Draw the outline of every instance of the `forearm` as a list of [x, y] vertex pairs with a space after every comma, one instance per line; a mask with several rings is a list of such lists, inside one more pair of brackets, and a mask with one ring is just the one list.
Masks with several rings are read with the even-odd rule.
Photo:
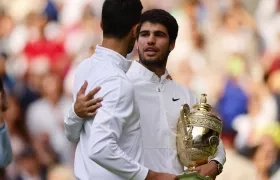
[[67, 115], [65, 116], [64, 121], [64, 131], [66, 136], [69, 141], [74, 142], [78, 142], [80, 137], [80, 134], [82, 130], [83, 124], [83, 119], [79, 118], [75, 113], [74, 111], [73, 104]]
[[129, 179], [142, 180], [146, 178], [148, 173], [148, 169], [141, 165], [137, 162], [128, 156], [127, 155], [118, 145], [112, 142], [102, 147], [101, 150], [97, 151], [95, 149], [91, 149], [89, 155], [89, 156], [93, 161], [101, 166], [106, 169], [118, 175], [123, 177], [125, 179]]
[[5, 124], [1, 123], [0, 126], [0, 168], [6, 167], [12, 160], [12, 150], [9, 136], [8, 131]]
[[[139, 164], [136, 160], [131, 157], [122, 149], [120, 147], [118, 143], [116, 143], [120, 141], [120, 137], [122, 133], [122, 128], [124, 125], [125, 121], [121, 118], [123, 114], [127, 113], [124, 111], [120, 113], [113, 112], [111, 115], [110, 111], [100, 109], [99, 113], [96, 116], [91, 128], [92, 128], [89, 143], [90, 141], [89, 150], [89, 155], [90, 159], [104, 168], [126, 179], [131, 179], [142, 180], [146, 178], [148, 171], [148, 169]], [[135, 144], [142, 143], [140, 142], [135, 142], [131, 139], [130, 141]], [[141, 154], [136, 154], [132, 156], [138, 157]], [[114, 118], [112, 114], [116, 115]]]

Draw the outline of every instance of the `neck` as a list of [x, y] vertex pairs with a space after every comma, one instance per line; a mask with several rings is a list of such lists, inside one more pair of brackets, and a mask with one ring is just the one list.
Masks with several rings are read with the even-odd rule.
[[160, 77], [165, 74], [166, 68], [166, 64], [161, 66], [160, 68], [158, 65], [150, 64], [151, 65], [145, 64], [140, 60], [139, 63], [141, 64], [149, 70], [153, 72], [159, 77]]
[[127, 56], [128, 52], [127, 53], [128, 45], [128, 39], [127, 41], [124, 37], [124, 39], [119, 39], [108, 37], [104, 37], [102, 43], [102, 47], [104, 47], [112, 50], [120, 54], [125, 57]]
[[160, 77], [165, 74], [165, 68], [153, 67], [147, 67], [150, 71], [154, 72], [158, 77]]

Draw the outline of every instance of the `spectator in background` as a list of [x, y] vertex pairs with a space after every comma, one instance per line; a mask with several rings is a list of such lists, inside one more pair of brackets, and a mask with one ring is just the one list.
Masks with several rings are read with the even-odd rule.
[[74, 152], [74, 148], [73, 144], [68, 141], [64, 135], [63, 125], [63, 121], [64, 115], [70, 107], [72, 102], [70, 98], [63, 95], [62, 80], [60, 76], [54, 73], [46, 73], [40, 81], [41, 83], [41, 93], [42, 97], [30, 104], [26, 114], [26, 122], [28, 130], [29, 131], [33, 141], [38, 142], [40, 144], [44, 141], [50, 144], [50, 146], [59, 157], [60, 162], [68, 164], [72, 164], [73, 156]]
[[19, 165], [19, 171], [15, 179], [16, 180], [24, 180], [35, 179], [42, 180], [46, 179], [46, 168], [41, 166], [38, 160], [38, 158], [35, 152], [32, 148], [27, 148], [22, 152], [20, 154], [16, 160]]
[[[257, 169], [257, 175], [258, 179], [263, 180], [278, 179], [279, 170], [280, 165], [279, 158], [279, 144], [277, 145], [276, 141], [275, 137], [272, 136], [267, 134], [263, 134], [263, 135], [260, 142], [258, 146], [256, 146], [256, 150], [253, 156], [253, 161]], [[279, 138], [279, 133], [278, 135], [276, 138]]]
[[249, 154], [245, 151], [249, 148], [256, 146], [260, 141], [259, 132], [268, 126], [272, 124], [277, 122], [276, 119], [276, 105], [274, 99], [266, 89], [266, 87], [259, 84], [255, 86], [252, 86], [252, 89], [256, 89], [256, 91], [251, 91], [249, 95], [248, 107], [248, 113], [244, 114], [241, 114], [234, 118], [232, 125], [233, 127], [238, 133], [236, 140], [236, 146], [240, 153], [244, 155], [248, 155]]
[[8, 59], [9, 58], [7, 54], [3, 52], [1, 53], [0, 54], [0, 77], [2, 77], [3, 85], [5, 89], [7, 92], [8, 93], [14, 93], [14, 91], [16, 84], [15, 79], [9, 76], [6, 70], [6, 67]]
[[273, 95], [276, 101], [277, 107], [277, 119], [279, 123], [280, 121], [280, 80], [279, 82], [280, 76], [280, 70], [276, 70], [276, 71], [270, 74], [267, 78], [267, 84], [269, 89]]
[[248, 96], [246, 91], [248, 87], [248, 80], [244, 78], [245, 70], [245, 63], [241, 56], [234, 55], [228, 61], [227, 68], [228, 68], [227, 72], [227, 76], [224, 77], [222, 85], [218, 91], [218, 101], [216, 105], [216, 109], [223, 121], [223, 132], [230, 134], [232, 132], [233, 134], [234, 130], [232, 124], [233, 119], [238, 115], [246, 113], [247, 111]]
[[25, 149], [27, 145], [31, 143], [28, 130], [27, 130], [21, 108], [20, 107], [17, 98], [13, 95], [8, 95], [7, 98], [7, 102], [9, 107], [6, 112], [5, 115], [5, 119], [9, 130], [11, 143], [13, 154], [14, 159], [10, 165], [6, 168], [6, 172], [9, 177], [13, 177], [14, 179], [14, 175], [18, 173], [17, 162], [15, 161], [21, 152]]
[[72, 168], [67, 167], [67, 166], [58, 165], [53, 167], [48, 171], [47, 178], [47, 180], [74, 180], [75, 178], [73, 173], [71, 169]]
[[[256, 180], [257, 175], [257, 171], [252, 162], [249, 158], [246, 158], [240, 155], [236, 149], [234, 143], [236, 132], [233, 132], [229, 134], [225, 133], [222, 135], [222, 139], [225, 149], [227, 157], [227, 161], [224, 167], [223, 172], [221, 175], [217, 176], [216, 180]], [[233, 169], [237, 169], [235, 168], [238, 167], [238, 173], [232, 173]]]
[[33, 39], [30, 39], [25, 46], [23, 50], [24, 56], [25, 54], [26, 61], [28, 64], [35, 60], [39, 57], [43, 57], [47, 62], [50, 66], [50, 69], [62, 75], [65, 75], [66, 68], [68, 67], [68, 61], [69, 59], [67, 58], [63, 44], [64, 43], [58, 40], [60, 39], [52, 40], [48, 39], [46, 36], [46, 27], [48, 23], [48, 18], [45, 14], [41, 13], [34, 13], [31, 17], [32, 22], [33, 21], [34, 25], [33, 34], [32, 32]]
[[[6, 125], [4, 121], [4, 112], [6, 111], [7, 107], [6, 95], [4, 89], [2, 79], [0, 79], [0, 168], [3, 168], [7, 166], [12, 160], [12, 152], [10, 140], [8, 132]], [[2, 171], [1, 169], [0, 171]]]

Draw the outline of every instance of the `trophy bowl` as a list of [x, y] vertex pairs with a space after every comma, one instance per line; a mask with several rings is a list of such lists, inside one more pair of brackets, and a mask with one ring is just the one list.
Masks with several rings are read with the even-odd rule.
[[[192, 171], [197, 166], [208, 163], [209, 160], [213, 158], [217, 150], [219, 143], [220, 135], [222, 131], [222, 123], [221, 119], [216, 116], [212, 111], [212, 107], [207, 103], [206, 94], [202, 94], [200, 100], [198, 104], [194, 105], [192, 109], [186, 104], [182, 105], [180, 111], [180, 115], [177, 126], [177, 135], [176, 139], [177, 151], [179, 159], [182, 164], [183, 165], [188, 168], [188, 171]], [[178, 179], [180, 179], [194, 173], [189, 173], [191, 174], [186, 174]], [[203, 177], [198, 178], [198, 174], [196, 179], [203, 179]]]

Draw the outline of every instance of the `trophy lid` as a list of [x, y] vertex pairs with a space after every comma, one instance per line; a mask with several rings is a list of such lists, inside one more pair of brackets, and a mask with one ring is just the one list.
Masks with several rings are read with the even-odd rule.
[[222, 121], [212, 110], [212, 106], [207, 103], [207, 95], [205, 94], [201, 94], [200, 102], [194, 105], [192, 110], [191, 111], [188, 116], [188, 119], [191, 124], [196, 125], [207, 127], [221, 133], [222, 129]]
[[221, 121], [221, 119], [216, 115], [212, 112], [212, 106], [207, 103], [207, 94], [202, 94], [201, 93], [200, 102], [194, 105], [193, 108], [194, 109], [196, 113], [201, 113], [205, 115], [213, 117], [218, 120]]

